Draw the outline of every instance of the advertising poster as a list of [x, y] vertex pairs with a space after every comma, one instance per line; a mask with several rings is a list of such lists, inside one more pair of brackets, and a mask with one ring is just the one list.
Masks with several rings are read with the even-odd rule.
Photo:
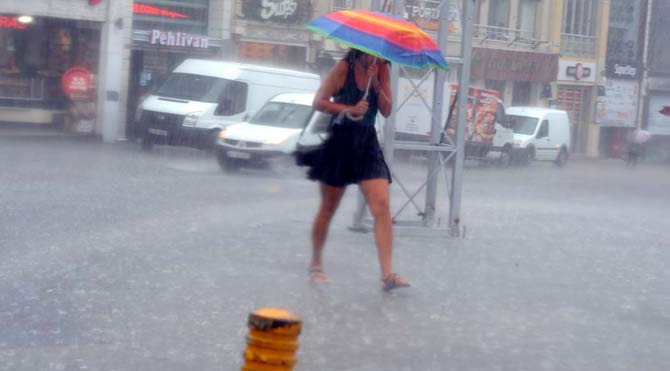
[[598, 96], [596, 112], [596, 122], [602, 126], [607, 127], [634, 127], [636, 123], [637, 119], [638, 89], [639, 85], [637, 81], [629, 81], [608, 79], [604, 87], [605, 96]]
[[[482, 143], [492, 143], [495, 133], [495, 119], [500, 93], [496, 91], [487, 89], [470, 88], [466, 117], [466, 131], [465, 136], [466, 141]], [[450, 120], [447, 134], [453, 138], [456, 134], [458, 111], [456, 106]], [[452, 92], [450, 104], [453, 104], [458, 87], [457, 83], [451, 85]]]

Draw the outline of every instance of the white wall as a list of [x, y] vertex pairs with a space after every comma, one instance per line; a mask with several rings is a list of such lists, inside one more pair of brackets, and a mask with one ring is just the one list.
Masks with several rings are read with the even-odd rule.
[[130, 49], [132, 25], [132, 0], [104, 0], [98, 7], [105, 9], [105, 19], [101, 35], [101, 52], [99, 64], [98, 89], [98, 133], [102, 135], [103, 141], [109, 143], [126, 138], [126, 107], [128, 88], [128, 81], [130, 61]]
[[0, 0], [0, 10], [5, 14], [12, 14], [38, 16], [44, 16], [61, 18], [97, 21], [103, 22], [106, 14], [105, 3], [110, 0], [104, 0], [100, 5], [94, 6], [89, 5], [87, 0]]

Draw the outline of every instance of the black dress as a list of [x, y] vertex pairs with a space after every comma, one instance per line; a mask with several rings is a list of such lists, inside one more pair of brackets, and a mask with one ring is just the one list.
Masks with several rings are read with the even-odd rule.
[[[332, 123], [330, 135], [326, 141], [318, 159], [308, 172], [308, 178], [336, 187], [342, 187], [365, 180], [383, 178], [391, 182], [390, 171], [384, 159], [377, 137], [375, 126], [375, 121], [378, 111], [378, 97], [372, 88], [368, 95], [369, 108], [361, 121], [353, 121], [344, 116], [340, 123]], [[349, 67], [346, 80], [342, 88], [334, 97], [334, 102], [349, 105], [354, 105], [362, 99], [364, 92], [359, 89], [355, 81], [354, 64], [348, 60]], [[334, 115], [332, 120], [337, 120]]]

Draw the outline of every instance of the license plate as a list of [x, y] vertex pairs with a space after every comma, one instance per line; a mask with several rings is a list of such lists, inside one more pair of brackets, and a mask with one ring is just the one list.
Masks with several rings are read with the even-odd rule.
[[148, 131], [151, 134], [162, 136], [168, 136], [168, 132], [165, 130], [155, 129], [153, 128], [149, 128]]
[[227, 154], [227, 156], [231, 158], [242, 159], [249, 159], [251, 158], [251, 154], [250, 153], [235, 151], [228, 151]]

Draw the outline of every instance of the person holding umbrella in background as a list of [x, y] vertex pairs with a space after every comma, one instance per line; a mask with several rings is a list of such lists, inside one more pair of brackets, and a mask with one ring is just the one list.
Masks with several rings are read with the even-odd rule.
[[651, 134], [647, 131], [639, 129], [634, 129], [630, 134], [628, 140], [628, 148], [626, 160], [626, 164], [629, 166], [636, 167], [641, 157], [642, 157], [644, 144], [651, 138]]
[[311, 280], [316, 283], [325, 283], [328, 279], [323, 268], [322, 253], [330, 223], [348, 184], [358, 184], [366, 200], [374, 221], [375, 237], [381, 273], [381, 286], [384, 292], [411, 284], [393, 271], [392, 262], [393, 230], [389, 202], [389, 187], [391, 176], [378, 141], [374, 125], [378, 111], [386, 118], [392, 113], [393, 105], [390, 84], [390, 65], [387, 61], [415, 68], [430, 66], [446, 68], [447, 64], [436, 43], [426, 33], [410, 23], [388, 14], [364, 11], [346, 10], [331, 13], [310, 22], [305, 27], [351, 47], [345, 58], [338, 62], [328, 74], [314, 97], [313, 107], [317, 110], [332, 114], [331, 133], [325, 142], [316, 162], [312, 164], [308, 174], [310, 178], [320, 182], [321, 203], [312, 228], [312, 257], [310, 267]]

